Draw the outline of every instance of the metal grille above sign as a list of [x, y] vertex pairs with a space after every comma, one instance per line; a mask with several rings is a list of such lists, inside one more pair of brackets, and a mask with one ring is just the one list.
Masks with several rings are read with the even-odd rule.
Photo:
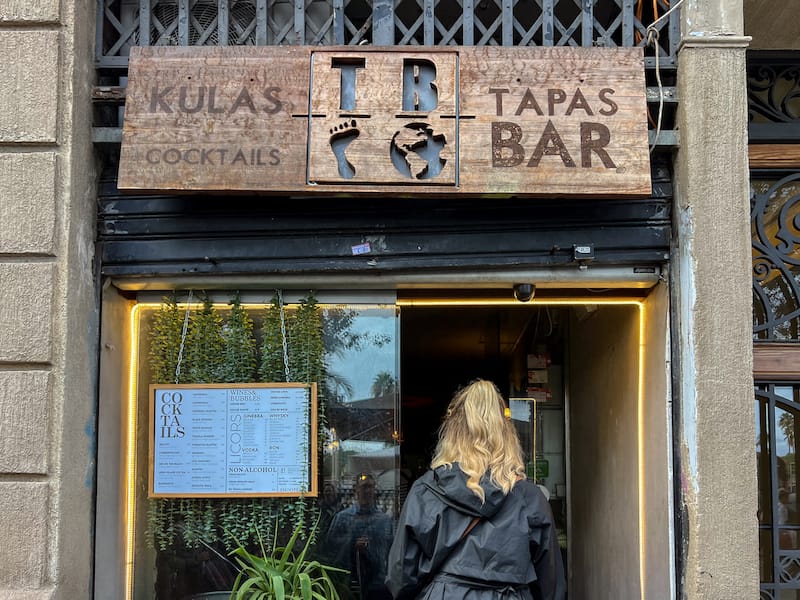
[[125, 190], [235, 191], [309, 195], [317, 193], [436, 195], [596, 196], [647, 195], [651, 193], [643, 59], [640, 48], [431, 48], [410, 50], [405, 48], [217, 47], [213, 48], [134, 48], [131, 52], [128, 91], [120, 161], [119, 188]]

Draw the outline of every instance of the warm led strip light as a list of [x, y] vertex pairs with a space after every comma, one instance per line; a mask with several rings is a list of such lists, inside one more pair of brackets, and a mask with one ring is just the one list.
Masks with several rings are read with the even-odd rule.
[[136, 304], [132, 308], [130, 314], [129, 333], [130, 339], [129, 343], [130, 353], [129, 359], [128, 402], [126, 442], [127, 446], [126, 451], [125, 479], [126, 483], [125, 498], [125, 595], [128, 599], [132, 598], [135, 536], [135, 482], [137, 445], [136, 444], [138, 376], [139, 330], [141, 305]]
[[505, 299], [499, 298], [468, 298], [458, 299], [438, 298], [400, 299], [396, 301], [397, 306], [404, 307], [469, 306], [501, 306], [511, 308], [528, 308], [533, 305], [558, 305], [562, 306], [575, 305], [623, 305], [638, 306], [642, 304], [642, 300], [627, 298], [612, 298], [608, 297], [596, 298], [550, 297], [541, 299], [535, 298], [527, 302], [521, 302], [512, 298]]
[[[156, 310], [161, 306], [161, 302], [142, 302], [134, 305], [130, 311], [129, 320], [130, 349], [128, 377], [128, 393], [125, 478], [126, 483], [124, 512], [125, 518], [125, 561], [124, 568], [125, 576], [124, 587], [126, 600], [132, 600], [133, 596], [136, 509], [135, 484], [137, 464], [137, 443], [136, 434], [138, 422], [137, 416], [138, 406], [139, 339], [141, 314], [145, 309]], [[273, 305], [269, 303], [243, 303], [242, 307], [248, 309], [265, 309]], [[212, 303], [215, 309], [230, 309], [230, 303]], [[358, 305], [363, 308], [378, 307], [385, 305], [371, 303]], [[189, 306], [194, 309], [199, 309], [204, 305], [200, 302], [192, 302]], [[179, 309], [186, 310], [188, 304], [180, 301], [177, 305]], [[322, 307], [341, 306], [345, 304], [317, 304]], [[286, 306], [297, 306], [296, 302], [286, 303]]]
[[[628, 305], [637, 307], [639, 316], [638, 370], [637, 395], [637, 425], [638, 495], [639, 516], [638, 523], [640, 598], [645, 599], [645, 566], [644, 537], [645, 530], [644, 509], [644, 448], [643, 415], [645, 352], [645, 305], [641, 300], [604, 298], [561, 298], [533, 299], [529, 302], [523, 303], [513, 299], [398, 299], [396, 305], [401, 307], [450, 306], [499, 306], [523, 308], [533, 305], [553, 305], [558, 306], [581, 305]], [[157, 309], [161, 303], [141, 303], [133, 306], [130, 315], [130, 337], [129, 380], [126, 467], [125, 516], [126, 520], [125, 567], [125, 582], [126, 598], [131, 600], [133, 592], [134, 546], [135, 540], [135, 508], [136, 438], [138, 395], [138, 365], [140, 314], [146, 308]], [[253, 309], [265, 308], [271, 304], [249, 304], [242, 304], [242, 308]], [[231, 305], [227, 303], [213, 303], [214, 308], [226, 308]], [[178, 303], [179, 308], [186, 309], [186, 303]], [[192, 303], [191, 307], [201, 307], [202, 303]]]
[[645, 584], [646, 580], [645, 524], [645, 494], [644, 483], [645, 479], [644, 466], [645, 459], [644, 454], [644, 400], [645, 363], [646, 353], [645, 349], [646, 339], [646, 319], [645, 306], [644, 302], [638, 302], [639, 323], [638, 380], [637, 404], [638, 454], [638, 490], [639, 496], [638, 500], [639, 510], [639, 565], [640, 587], [640, 598], [644, 600], [646, 596]]

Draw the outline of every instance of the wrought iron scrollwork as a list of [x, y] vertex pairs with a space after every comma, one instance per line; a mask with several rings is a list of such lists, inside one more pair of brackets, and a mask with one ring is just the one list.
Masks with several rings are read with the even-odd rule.
[[759, 64], [751, 67], [748, 77], [749, 97], [749, 120], [765, 122], [786, 123], [800, 119], [800, 65], [773, 65]]
[[776, 182], [753, 181], [751, 200], [751, 221], [752, 229], [754, 313], [753, 335], [755, 340], [785, 341], [800, 339], [800, 173], [790, 175]]

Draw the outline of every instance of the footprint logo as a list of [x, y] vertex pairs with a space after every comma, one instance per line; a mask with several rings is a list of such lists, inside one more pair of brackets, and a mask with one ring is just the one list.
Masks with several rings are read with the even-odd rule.
[[356, 169], [348, 159], [345, 154], [347, 148], [360, 134], [356, 120], [352, 120], [344, 122], [330, 130], [330, 145], [333, 153], [337, 161], [339, 175], [345, 179], [352, 179], [356, 173]]

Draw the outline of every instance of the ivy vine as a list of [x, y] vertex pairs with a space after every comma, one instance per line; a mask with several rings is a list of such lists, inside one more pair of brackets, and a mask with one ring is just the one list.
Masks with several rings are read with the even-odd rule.
[[175, 383], [175, 372], [178, 360], [183, 322], [182, 311], [178, 308], [174, 296], [162, 298], [162, 304], [154, 315], [150, 330], [150, 340], [149, 359], [152, 383]]
[[190, 317], [187, 337], [184, 347], [184, 354], [186, 362], [185, 367], [189, 383], [218, 383], [223, 382], [220, 378], [223, 369], [225, 349], [225, 340], [223, 334], [223, 319], [210, 300], [209, 296], [205, 294], [200, 310], [193, 312]]
[[256, 368], [256, 341], [254, 335], [254, 323], [245, 310], [241, 305], [240, 295], [237, 291], [230, 303], [232, 307], [229, 318], [222, 330], [223, 346], [222, 363], [218, 377], [221, 382], [230, 383], [245, 383], [254, 381]]
[[[272, 296], [269, 307], [264, 311], [263, 331], [263, 339], [261, 349], [261, 359], [259, 369], [259, 375], [262, 381], [282, 382], [286, 381], [284, 364], [283, 343], [281, 320], [281, 308], [278, 293]], [[289, 320], [285, 313], [284, 319]]]

